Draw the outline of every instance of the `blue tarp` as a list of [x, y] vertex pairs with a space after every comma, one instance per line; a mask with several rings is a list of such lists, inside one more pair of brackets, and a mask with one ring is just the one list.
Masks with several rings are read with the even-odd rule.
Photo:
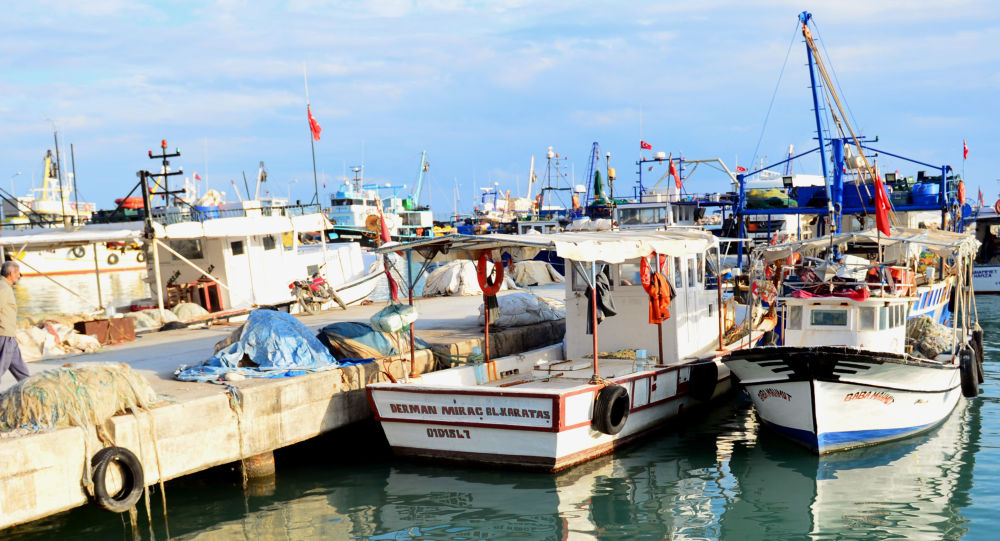
[[242, 328], [239, 340], [220, 349], [207, 361], [201, 365], [192, 367], [183, 367], [174, 374], [177, 379], [185, 381], [212, 381], [229, 372], [235, 372], [248, 377], [274, 378], [301, 375], [306, 373], [331, 369], [351, 363], [338, 362], [308, 328], [290, 314], [271, 310], [253, 310]]

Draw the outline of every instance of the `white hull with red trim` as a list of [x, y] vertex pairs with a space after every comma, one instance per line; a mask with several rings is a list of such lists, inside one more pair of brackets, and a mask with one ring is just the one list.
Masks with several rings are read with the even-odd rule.
[[[593, 365], [589, 362], [561, 361], [562, 346], [558, 345], [504, 358], [479, 366], [467, 366], [424, 375], [412, 384], [375, 383], [368, 386], [371, 405], [395, 453], [399, 455], [497, 464], [555, 471], [612, 452], [616, 447], [659, 427], [667, 420], [704, 401], [691, 396], [692, 362], [637, 370], [634, 360], [600, 359], [600, 372], [606, 384], [623, 386], [628, 393], [629, 413], [621, 431], [613, 435], [594, 429], [592, 419], [596, 397], [603, 385], [590, 383]], [[730, 389], [728, 369], [717, 363], [710, 384], [713, 398]], [[475, 385], [476, 378], [487, 380]]]

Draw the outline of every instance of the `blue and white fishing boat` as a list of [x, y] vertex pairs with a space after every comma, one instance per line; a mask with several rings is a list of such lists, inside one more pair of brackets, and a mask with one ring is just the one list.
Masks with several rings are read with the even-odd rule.
[[[890, 220], [896, 218], [880, 175], [864, 153], [869, 149], [851, 129], [809, 30], [810, 13], [800, 15], [813, 82], [814, 102], [837, 104], [832, 123], [840, 136], [826, 140], [819, 110], [816, 115], [825, 185], [826, 209], [811, 209], [812, 214], [827, 214], [831, 234], [791, 243], [758, 246], [752, 254], [748, 270], [751, 298], [774, 309], [780, 320], [770, 344], [747, 352], [733, 352], [723, 361], [742, 383], [762, 422], [820, 454], [907, 437], [939, 425], [963, 396], [976, 396], [982, 377], [983, 342], [974, 303], [973, 266], [979, 243], [974, 236], [932, 228], [890, 227]], [[939, 213], [941, 227], [949, 223], [948, 166], [943, 166], [930, 197], [921, 201], [915, 191], [907, 211]], [[824, 100], [818, 96], [816, 73], [832, 99]], [[834, 166], [831, 176], [827, 174], [827, 146], [832, 151]], [[855, 186], [845, 187], [844, 171], [855, 176]], [[865, 212], [863, 198], [872, 193], [871, 213]], [[876, 229], [865, 229], [863, 218], [875, 222]], [[742, 190], [737, 212], [744, 211]], [[851, 192], [858, 196], [852, 204], [847, 197]]]

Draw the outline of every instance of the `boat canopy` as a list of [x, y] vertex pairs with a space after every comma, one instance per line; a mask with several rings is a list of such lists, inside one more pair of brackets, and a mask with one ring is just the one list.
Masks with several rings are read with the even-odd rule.
[[558, 256], [570, 261], [616, 263], [647, 256], [653, 253], [675, 256], [702, 253], [717, 244], [717, 240], [711, 233], [699, 230], [569, 232], [546, 234], [529, 234], [451, 235], [420, 240], [404, 244], [386, 244], [373, 251], [380, 254], [409, 251], [420, 257], [416, 260], [448, 261], [462, 259], [475, 259], [486, 250], [498, 251], [495, 258], [506, 252], [516, 260], [531, 259], [541, 251], [555, 251]]
[[278, 234], [288, 232], [307, 232], [320, 231], [331, 228], [333, 224], [321, 213], [290, 216], [225, 217], [197, 222], [182, 222], [164, 226], [158, 223], [153, 224], [156, 238], [186, 239], [193, 238], [243, 237], [249, 235], [257, 235]]
[[831, 246], [842, 248], [849, 244], [863, 243], [888, 247], [899, 245], [900, 243], [920, 245], [940, 256], [949, 257], [960, 254], [975, 254], [979, 243], [974, 237], [965, 233], [958, 233], [938, 230], [907, 228], [891, 228], [891, 236], [880, 235], [875, 228], [860, 232], [833, 234], [801, 241], [758, 248], [764, 260], [769, 262], [790, 257], [792, 253], [798, 253], [803, 256], [811, 256], [828, 249]]
[[68, 230], [61, 227], [5, 231], [0, 234], [0, 247], [20, 249], [23, 247], [33, 249], [44, 249], [59, 247], [111, 242], [123, 242], [130, 243], [142, 241], [144, 225], [141, 221], [127, 223], [99, 224], [88, 224], [75, 229]]

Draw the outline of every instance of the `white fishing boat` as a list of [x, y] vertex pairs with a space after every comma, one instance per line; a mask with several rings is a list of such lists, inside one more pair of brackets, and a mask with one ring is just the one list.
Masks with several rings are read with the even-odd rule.
[[774, 344], [731, 353], [723, 360], [743, 385], [763, 422], [819, 454], [907, 437], [934, 427], [947, 417], [962, 396], [976, 396], [982, 376], [982, 330], [978, 327], [972, 283], [973, 261], [978, 243], [969, 235], [931, 230], [893, 228], [889, 238], [876, 230], [832, 235], [801, 242], [758, 248], [751, 265], [751, 291], [772, 303], [779, 317]]
[[323, 308], [337, 304], [344, 306], [360, 302], [372, 293], [383, 270], [381, 260], [355, 243], [324, 244], [320, 233], [332, 225], [321, 213], [290, 216], [276, 214], [269, 216], [237, 216], [163, 225], [153, 221], [153, 240], [158, 248], [157, 257], [148, 258], [150, 276], [159, 275], [160, 284], [154, 287], [154, 296], [159, 295], [168, 307], [180, 302], [195, 302], [213, 313], [264, 305], [287, 304], [296, 298], [291, 283], [302, 280], [315, 281], [318, 276], [336, 293], [323, 300], [318, 295], [306, 306], [300, 302], [291, 305], [292, 311], [311, 308], [314, 299]]
[[[718, 259], [718, 240], [706, 231], [620, 231], [521, 235], [447, 236], [384, 248], [375, 251], [405, 251], [407, 256], [424, 260], [472, 259], [479, 261], [485, 284], [488, 255], [506, 253], [516, 260], [529, 260], [541, 250], [553, 251], [570, 263], [566, 283], [566, 334], [562, 344], [492, 360], [489, 354], [489, 319], [486, 315], [485, 360], [426, 374], [414, 374], [403, 380], [368, 384], [369, 402], [394, 452], [399, 455], [556, 471], [603, 455], [662, 426], [665, 421], [726, 391], [730, 386], [729, 371], [718, 361], [725, 352], [751, 345], [774, 324], [760, 318], [752, 329], [749, 320], [727, 332], [727, 312], [733, 318], [718, 289], [709, 287], [705, 261]], [[652, 283], [676, 290], [668, 319], [650, 325], [650, 297], [643, 284], [643, 260], [661, 261], [661, 273], [652, 273]], [[598, 315], [609, 291], [613, 294], [617, 314], [598, 323]], [[600, 351], [636, 350], [637, 359], [613, 359]], [[588, 320], [595, 330], [593, 336], [587, 333]], [[656, 355], [643, 360], [644, 350]]]

